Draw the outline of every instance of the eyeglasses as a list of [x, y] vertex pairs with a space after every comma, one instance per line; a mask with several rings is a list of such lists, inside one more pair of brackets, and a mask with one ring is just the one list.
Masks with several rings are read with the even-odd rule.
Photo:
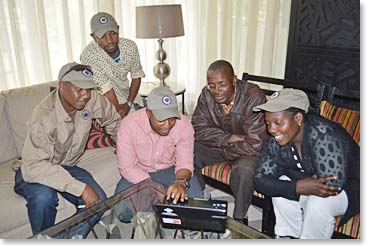
[[82, 72], [85, 76], [89, 76], [93, 75], [93, 73], [90, 66], [86, 65], [84, 65], [78, 64], [73, 66], [68, 70], [61, 76], [60, 81], [62, 81], [62, 80], [66, 75], [72, 71], [82, 71]]
[[225, 90], [228, 86], [228, 84], [224, 81], [222, 82], [221, 82], [217, 84], [208, 84], [206, 87], [207, 90], [211, 92], [215, 91], [216, 89], [221, 90]]

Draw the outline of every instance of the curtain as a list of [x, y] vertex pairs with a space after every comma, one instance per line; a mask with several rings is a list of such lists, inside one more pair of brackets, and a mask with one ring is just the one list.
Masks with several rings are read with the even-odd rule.
[[164, 39], [164, 48], [167, 53], [166, 63], [171, 66], [171, 74], [166, 80], [168, 84], [175, 83], [186, 87], [185, 100], [186, 111], [190, 114], [193, 110], [202, 88], [206, 83], [206, 70], [211, 63], [218, 59], [228, 60], [233, 66], [236, 74], [241, 78], [243, 72], [259, 75], [284, 78], [290, 13], [291, 0], [140, 0], [0, 0], [0, 90], [4, 90], [56, 80], [60, 67], [68, 62], [74, 61], [79, 62], [79, 56], [82, 50], [91, 40], [89, 23], [92, 16], [99, 11], [109, 12], [115, 17], [120, 26], [120, 36], [134, 40], [137, 44], [139, 51], [142, 65], [146, 75], [141, 82], [157, 81], [153, 74], [153, 66], [158, 62], [155, 57], [155, 53], [158, 49], [158, 41], [151, 39], [137, 39], [135, 35], [135, 6], [162, 4], [181, 4], [184, 23], [185, 35], [180, 37]]

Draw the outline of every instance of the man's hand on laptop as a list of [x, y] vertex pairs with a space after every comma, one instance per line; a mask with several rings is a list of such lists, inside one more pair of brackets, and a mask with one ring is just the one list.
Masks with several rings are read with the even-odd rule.
[[187, 169], [183, 168], [178, 170], [177, 169], [175, 181], [173, 184], [168, 187], [166, 195], [167, 199], [168, 200], [172, 199], [173, 204], [177, 204], [179, 200], [182, 202], [188, 200], [188, 196], [187, 191], [189, 188], [189, 181], [192, 175], [192, 172]]
[[183, 201], [188, 200], [188, 196], [187, 194], [186, 187], [185, 183], [179, 180], [176, 180], [174, 184], [173, 184], [168, 187], [166, 196], [168, 201], [169, 200], [171, 199], [173, 200], [173, 204], [177, 204], [178, 201], [185, 202]]

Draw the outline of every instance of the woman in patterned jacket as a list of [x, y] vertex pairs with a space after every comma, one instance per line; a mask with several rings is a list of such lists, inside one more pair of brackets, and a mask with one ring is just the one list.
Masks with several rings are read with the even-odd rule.
[[309, 102], [307, 95], [302, 90], [290, 89], [284, 89], [274, 93], [266, 103], [254, 108], [254, 111], [265, 111], [265, 120], [270, 137], [264, 144], [254, 181], [256, 190], [272, 198], [276, 218], [275, 233], [278, 237], [285, 237], [307, 239], [326, 239], [331, 238], [335, 224], [335, 216], [344, 215], [340, 222], [340, 226], [360, 211], [360, 183], [359, 179], [360, 162], [359, 147], [347, 132], [338, 124], [324, 118], [312, 112], [308, 112]]

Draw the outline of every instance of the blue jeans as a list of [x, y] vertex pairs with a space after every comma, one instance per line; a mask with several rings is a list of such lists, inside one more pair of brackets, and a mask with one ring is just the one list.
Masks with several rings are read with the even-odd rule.
[[[150, 177], [154, 180], [166, 186], [167, 187], [174, 183], [176, 179], [175, 172], [175, 166], [174, 166], [169, 167], [169, 168], [149, 173]], [[187, 192], [189, 197], [192, 198], [204, 198], [203, 190], [202, 190], [197, 178], [196, 175], [193, 175], [189, 182], [190, 183], [190, 187]], [[128, 181], [123, 177], [122, 176], [116, 187], [115, 194], [116, 194], [134, 185], [134, 184]]]
[[[175, 182], [176, 178], [175, 173], [175, 166], [168, 167], [169, 168], [149, 173], [150, 177], [154, 180], [166, 186], [167, 187]], [[122, 222], [127, 223], [131, 222], [133, 215], [133, 211], [124, 200], [114, 206], [114, 212], [118, 218]], [[189, 181], [191, 187], [187, 190], [189, 198], [204, 198], [203, 192], [195, 174]], [[122, 176], [116, 187], [115, 194], [116, 194], [134, 185], [134, 184], [128, 181]]]
[[[16, 171], [14, 191], [25, 198], [27, 202], [26, 206], [27, 206], [28, 215], [33, 234], [36, 234], [54, 225], [55, 221], [58, 203], [58, 198], [57, 193], [59, 193], [68, 201], [76, 206], [81, 201], [81, 197], [78, 197], [66, 192], [60, 192], [48, 186], [37, 183], [29, 183], [24, 181], [21, 172], [21, 167]], [[77, 166], [63, 166], [64, 169], [69, 172], [71, 176], [80, 181], [89, 185], [96, 191], [101, 201], [105, 200], [107, 198], [105, 193], [102, 188], [98, 185], [89, 172]], [[81, 223], [74, 226], [70, 229], [70, 236], [77, 234], [82, 235], [85, 239], [91, 228], [87, 221]], [[104, 213], [99, 213], [90, 218], [91, 225], [94, 226], [99, 220]], [[77, 209], [76, 213], [80, 213], [83, 209]], [[57, 237], [62, 237], [65, 235], [60, 235]]]

